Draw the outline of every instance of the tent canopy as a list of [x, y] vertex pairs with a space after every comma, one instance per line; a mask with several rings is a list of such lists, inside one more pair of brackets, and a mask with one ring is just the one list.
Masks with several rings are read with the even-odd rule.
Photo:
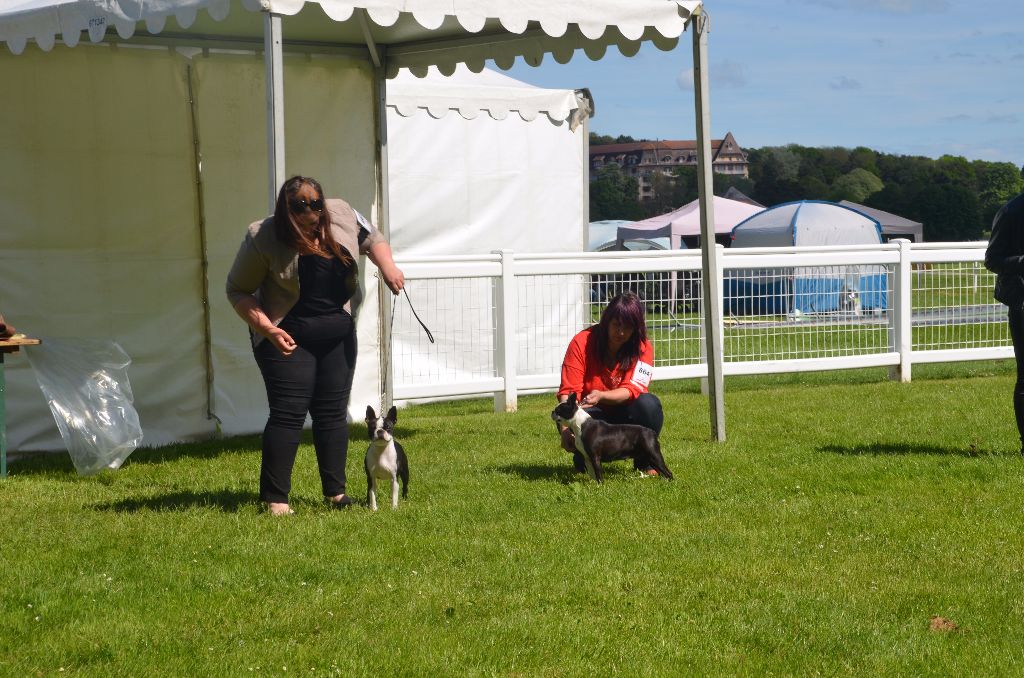
[[[700, 209], [699, 200], [695, 200], [669, 213], [618, 227], [617, 232], [617, 239], [621, 241], [631, 239], [668, 237], [674, 249], [678, 249], [683, 238], [699, 237], [700, 233]], [[744, 202], [714, 196], [714, 232], [719, 235], [729, 234], [737, 224], [764, 209]]]
[[887, 240], [898, 237], [907, 237], [914, 242], [923, 242], [923, 224], [885, 211], [869, 207], [849, 201], [843, 200], [839, 204], [862, 213], [871, 218], [877, 220], [880, 224], [883, 239]]
[[778, 205], [759, 212], [738, 224], [732, 229], [733, 247], [757, 247], [867, 244], [881, 242], [881, 227], [878, 221], [847, 207], [825, 201], [798, 201]]
[[84, 32], [91, 43], [113, 38], [111, 28], [120, 39], [140, 41], [139, 23], [148, 33], [190, 43], [203, 40], [263, 43], [263, 13], [282, 15], [284, 45], [349, 46], [366, 53], [368, 44], [380, 49], [391, 78], [404, 66], [421, 77], [432, 64], [449, 75], [457, 63], [466, 63], [477, 73], [489, 58], [505, 70], [519, 57], [536, 66], [550, 52], [562, 64], [579, 48], [591, 58], [598, 59], [613, 45], [628, 57], [636, 53], [643, 42], [650, 41], [663, 50], [673, 49], [693, 12], [701, 5], [700, 0], [631, 0], [628, 4], [614, 0], [515, 2], [498, 0], [217, 0], [15, 0], [0, 8], [0, 38], [14, 54], [21, 53], [30, 39], [48, 52], [59, 38], [70, 47], [78, 44]]

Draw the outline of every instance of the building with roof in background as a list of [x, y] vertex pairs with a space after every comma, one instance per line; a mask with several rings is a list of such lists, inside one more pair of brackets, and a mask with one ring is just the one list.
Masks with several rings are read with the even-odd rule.
[[[641, 199], [651, 197], [653, 189], [650, 177], [656, 174], [672, 177], [674, 169], [681, 166], [697, 166], [697, 149], [695, 140], [657, 140], [640, 142], [591, 146], [589, 152], [591, 179], [595, 177], [598, 170], [612, 163], [616, 164], [628, 175], [638, 180]], [[749, 178], [749, 163], [747, 154], [739, 145], [730, 131], [723, 139], [711, 140], [713, 171], [721, 174]]]

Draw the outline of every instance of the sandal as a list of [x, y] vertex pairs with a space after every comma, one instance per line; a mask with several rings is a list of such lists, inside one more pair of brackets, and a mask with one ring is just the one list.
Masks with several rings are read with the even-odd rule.
[[350, 496], [344, 493], [343, 492], [339, 499], [335, 499], [328, 497], [325, 498], [330, 507], [340, 510], [350, 508], [354, 503]]

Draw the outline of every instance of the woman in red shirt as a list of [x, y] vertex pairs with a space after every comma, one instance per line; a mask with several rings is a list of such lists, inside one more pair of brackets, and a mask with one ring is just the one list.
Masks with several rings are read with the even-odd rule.
[[[625, 423], [645, 426], [660, 434], [664, 417], [660, 399], [647, 391], [653, 374], [654, 350], [647, 336], [643, 304], [633, 292], [626, 292], [613, 298], [602, 314], [599, 323], [578, 333], [568, 345], [561, 371], [561, 384], [557, 394], [559, 402], [566, 400], [570, 393], [576, 393], [581, 406], [594, 418], [612, 423]], [[582, 456], [576, 451], [574, 435], [568, 428], [560, 427], [563, 450], [574, 453], [574, 466], [581, 472], [585, 469]], [[654, 469], [640, 469], [651, 475], [658, 475]]]

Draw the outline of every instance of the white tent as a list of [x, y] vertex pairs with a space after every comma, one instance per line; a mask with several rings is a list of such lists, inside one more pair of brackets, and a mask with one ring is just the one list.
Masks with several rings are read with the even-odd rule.
[[547, 251], [582, 251], [585, 247], [588, 149], [586, 124], [592, 108], [588, 92], [537, 88], [486, 68], [477, 75], [461, 65], [450, 78], [433, 71], [422, 80], [405, 71], [388, 84], [388, 161], [391, 243], [403, 255], [478, 254], [505, 248], [524, 253]]
[[[383, 101], [385, 78], [405, 66], [420, 76], [432, 65], [450, 74], [459, 62], [478, 72], [487, 58], [507, 69], [518, 57], [535, 64], [548, 53], [565, 62], [578, 49], [597, 59], [612, 45], [629, 56], [645, 41], [670, 50], [700, 2], [679, 0], [508, 3], [497, 0], [377, 0], [372, 3], [341, 0], [29, 0], [0, 6], [0, 38], [16, 56], [0, 56], [0, 79], [16, 104], [0, 107], [0, 145], [6, 161], [2, 168], [0, 252], [4, 274], [0, 307], [20, 327], [42, 336], [113, 337], [133, 356], [132, 379], [147, 444], [251, 430], [252, 413], [264, 396], [250, 387], [253, 367], [242, 326], [224, 300], [221, 284], [245, 224], [264, 215], [270, 197], [288, 173], [319, 176], [330, 192], [343, 196], [389, 231], [386, 196], [388, 140]], [[21, 449], [53, 448], [58, 441], [24, 360], [11, 360], [8, 374], [10, 442]], [[379, 385], [378, 286], [364, 276], [366, 295], [360, 320], [360, 373]], [[375, 391], [353, 394], [353, 403], [374, 402]], [[698, 138], [706, 137], [706, 114], [698, 117]]]
[[[388, 84], [388, 161], [391, 243], [403, 257], [492, 253], [503, 248], [519, 253], [583, 251], [586, 237], [588, 143], [587, 120], [593, 107], [588, 92], [537, 88], [488, 69], [476, 75], [461, 65], [450, 78], [432, 71], [421, 80], [405, 71]], [[456, 378], [488, 377], [493, 373], [493, 351], [480, 350], [479, 336], [492, 325], [489, 280], [446, 285], [425, 280], [410, 284], [408, 292], [436, 338], [430, 345], [402, 298], [393, 328], [392, 351], [395, 383], [414, 387], [441, 373]], [[534, 286], [524, 289], [516, 324], [520, 367], [559, 365], [564, 353], [564, 338], [548, 335], [556, 328], [581, 324], [585, 307], [580, 285]]]

